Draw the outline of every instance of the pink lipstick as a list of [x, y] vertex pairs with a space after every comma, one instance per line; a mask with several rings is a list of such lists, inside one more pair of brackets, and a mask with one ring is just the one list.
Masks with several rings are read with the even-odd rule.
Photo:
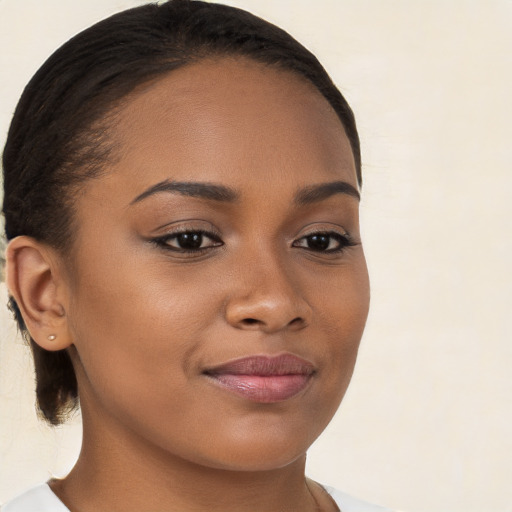
[[306, 387], [315, 371], [314, 366], [307, 361], [291, 354], [284, 354], [276, 356], [252, 356], [234, 360], [206, 370], [204, 373], [220, 386], [251, 401], [263, 403], [271, 403], [283, 401], [291, 398], [296, 395]]

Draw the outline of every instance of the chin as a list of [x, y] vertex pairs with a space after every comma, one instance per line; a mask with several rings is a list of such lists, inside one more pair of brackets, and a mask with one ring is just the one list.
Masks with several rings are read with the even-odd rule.
[[245, 472], [261, 472], [277, 470], [283, 468], [300, 460], [305, 460], [306, 453], [305, 449], [297, 453], [296, 451], [278, 450], [275, 449], [266, 451], [259, 450], [259, 443], [257, 443], [258, 449], [237, 450], [238, 452], [233, 451], [230, 455], [226, 453], [224, 457], [221, 457], [207, 461], [203, 461], [202, 464], [213, 469], [219, 469], [228, 471]]
[[277, 470], [283, 468], [300, 460], [305, 460], [306, 452], [323, 429], [317, 427], [303, 431], [299, 428], [286, 428], [280, 429], [267, 425], [266, 428], [260, 428], [242, 432], [237, 435], [229, 435], [230, 431], [225, 431], [223, 438], [217, 438], [217, 442], [207, 451], [203, 449], [202, 453], [196, 452], [195, 462], [207, 467], [231, 471], [252, 472]]

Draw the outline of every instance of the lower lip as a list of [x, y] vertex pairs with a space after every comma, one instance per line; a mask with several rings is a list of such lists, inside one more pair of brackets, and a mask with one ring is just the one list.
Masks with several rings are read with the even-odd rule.
[[209, 377], [225, 389], [251, 401], [262, 403], [272, 403], [285, 401], [293, 397], [305, 389], [311, 379], [311, 375], [294, 374], [292, 375], [273, 375], [269, 376], [249, 375], [227, 374], [208, 375]]

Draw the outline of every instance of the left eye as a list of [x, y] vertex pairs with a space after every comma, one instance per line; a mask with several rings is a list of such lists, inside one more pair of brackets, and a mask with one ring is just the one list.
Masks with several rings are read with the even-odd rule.
[[155, 240], [156, 243], [161, 246], [170, 250], [185, 252], [191, 252], [200, 251], [212, 247], [216, 247], [222, 245], [221, 240], [215, 235], [201, 231], [185, 231], [183, 232], [166, 235]]
[[348, 236], [333, 232], [324, 232], [320, 233], [314, 233], [301, 238], [292, 243], [293, 247], [299, 247], [311, 250], [311, 251], [328, 253], [337, 252], [341, 252], [346, 247], [352, 245], [352, 244]]

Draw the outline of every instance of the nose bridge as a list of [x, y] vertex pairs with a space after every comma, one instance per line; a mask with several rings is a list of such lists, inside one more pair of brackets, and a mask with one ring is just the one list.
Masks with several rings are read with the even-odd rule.
[[264, 255], [258, 254], [259, 257], [251, 258], [248, 262], [247, 271], [247, 280], [246, 284], [249, 295], [273, 298], [279, 300], [293, 301], [294, 297], [300, 294], [299, 290], [300, 286], [292, 274], [289, 263], [287, 266], [284, 257], [275, 251], [267, 250]]
[[258, 329], [268, 332], [278, 331], [289, 326], [302, 327], [309, 323], [311, 310], [302, 292], [301, 285], [287, 262], [286, 251], [277, 249], [275, 244], [271, 247], [251, 243], [252, 248], [244, 251], [236, 270], [236, 276], [227, 306], [227, 320], [233, 325], [239, 328]]

